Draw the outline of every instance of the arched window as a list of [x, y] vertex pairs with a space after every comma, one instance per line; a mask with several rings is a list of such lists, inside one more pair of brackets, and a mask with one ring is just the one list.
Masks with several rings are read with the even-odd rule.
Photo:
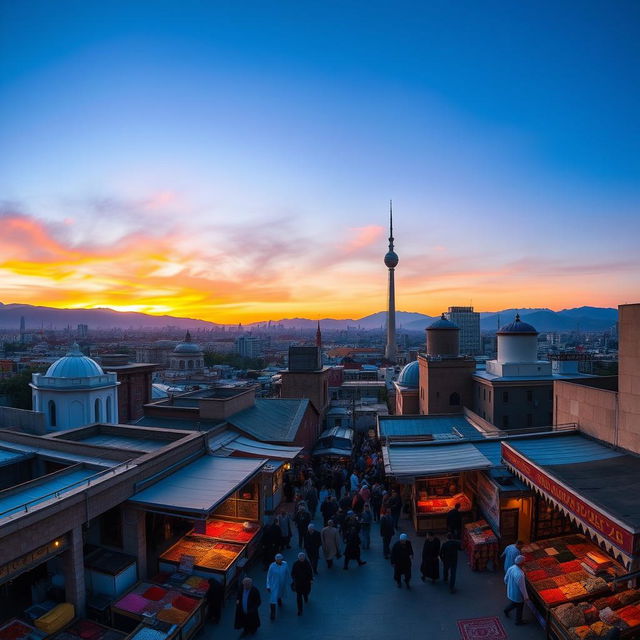
[[95, 406], [94, 404], [95, 412], [95, 417], [94, 421], [96, 422], [100, 422], [101, 420], [101, 401], [98, 397], [95, 401]]
[[112, 401], [110, 396], [108, 396], [106, 400], [106, 422], [111, 424], [113, 420], [112, 415]]
[[459, 406], [460, 404], [460, 395], [456, 392], [455, 392], [450, 395], [449, 400], [449, 405], [454, 406]]
[[188, 369], [193, 369], [193, 360], [189, 360], [188, 363]]
[[56, 405], [54, 401], [50, 400], [48, 404], [49, 422], [51, 427], [57, 427]]

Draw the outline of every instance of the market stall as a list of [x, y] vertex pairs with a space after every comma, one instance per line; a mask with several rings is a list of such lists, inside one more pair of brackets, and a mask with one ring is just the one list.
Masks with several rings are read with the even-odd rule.
[[497, 570], [498, 564], [499, 550], [498, 539], [492, 529], [484, 519], [479, 521], [468, 523], [464, 526], [462, 545], [467, 554], [469, 565], [473, 571], [485, 570], [490, 563], [493, 570]]
[[473, 497], [467, 485], [467, 480], [469, 473], [458, 473], [434, 477], [417, 479], [413, 485], [414, 523], [418, 532], [435, 531], [446, 531], [446, 515], [459, 503], [463, 522], [471, 521], [476, 516], [473, 507]]
[[85, 574], [85, 581], [88, 591], [114, 597], [130, 588], [138, 580], [136, 558], [123, 553], [92, 545], [86, 545], [84, 558]]
[[127, 634], [90, 620], [76, 618], [68, 625], [58, 632], [49, 637], [48, 640], [124, 640]]
[[167, 638], [177, 637], [181, 640], [189, 640], [205, 623], [205, 604], [203, 599], [189, 596], [176, 589], [168, 588], [148, 582], [139, 582], [122, 597], [116, 600], [111, 606], [112, 624], [117, 629], [131, 634], [143, 622], [151, 627], [158, 622], [177, 627], [172, 634], [168, 634]]

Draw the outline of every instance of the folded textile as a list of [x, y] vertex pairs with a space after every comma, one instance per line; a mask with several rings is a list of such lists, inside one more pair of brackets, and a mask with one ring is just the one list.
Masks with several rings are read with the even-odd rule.
[[556, 607], [553, 611], [556, 616], [566, 628], [583, 626], [586, 623], [583, 611], [578, 607], [571, 603], [567, 603]]
[[549, 604], [560, 603], [566, 601], [566, 597], [562, 591], [558, 588], [552, 588], [539, 591], [539, 596], [543, 599], [545, 603]]

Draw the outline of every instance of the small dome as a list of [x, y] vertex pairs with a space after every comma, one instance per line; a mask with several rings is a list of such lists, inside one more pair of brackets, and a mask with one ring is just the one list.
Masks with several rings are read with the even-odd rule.
[[104, 373], [101, 367], [93, 360], [85, 355], [81, 352], [77, 343], [74, 343], [67, 355], [59, 359], [50, 366], [46, 373], [46, 377], [71, 378], [83, 378], [103, 375]]
[[419, 388], [419, 365], [418, 361], [413, 361], [404, 366], [399, 375], [397, 382], [397, 384], [404, 387], [415, 388]]
[[441, 317], [437, 320], [427, 327], [427, 330], [459, 330], [459, 327], [454, 323], [446, 319], [444, 313], [442, 313]]
[[521, 321], [519, 314], [516, 314], [515, 321], [502, 327], [497, 331], [497, 335], [508, 335], [512, 334], [523, 335], [538, 335], [537, 331], [531, 324]]
[[184, 342], [178, 344], [174, 349], [174, 353], [179, 354], [198, 354], [202, 353], [200, 346], [195, 343], [191, 342], [191, 336], [189, 330], [186, 333]]
[[399, 259], [398, 255], [394, 251], [390, 251], [384, 256], [384, 261], [385, 265], [389, 268], [394, 268], [398, 265]]

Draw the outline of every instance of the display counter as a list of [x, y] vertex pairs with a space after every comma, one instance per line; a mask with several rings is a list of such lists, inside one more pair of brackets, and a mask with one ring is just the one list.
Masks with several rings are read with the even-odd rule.
[[[248, 544], [254, 540], [260, 531], [260, 527], [258, 523], [250, 523], [250, 527], [245, 527], [244, 523], [228, 521], [219, 519], [209, 519], [206, 523], [205, 530], [203, 535], [225, 542]], [[195, 530], [192, 534], [196, 534]]]
[[485, 520], [480, 520], [475, 522], [467, 523], [464, 527], [462, 545], [467, 554], [469, 565], [473, 571], [485, 570], [490, 561], [494, 571], [498, 566], [499, 546], [498, 539], [491, 528]]
[[112, 623], [115, 628], [130, 633], [142, 622], [151, 623], [160, 622], [178, 626], [177, 636], [182, 640], [187, 640], [193, 635], [204, 625], [205, 613], [204, 599], [185, 595], [179, 590], [141, 581], [126, 594], [112, 605]]
[[159, 571], [169, 573], [176, 572], [183, 556], [191, 556], [193, 560], [193, 574], [206, 578], [215, 578], [226, 586], [232, 581], [236, 573], [238, 562], [246, 556], [246, 547], [240, 544], [223, 542], [206, 536], [186, 535], [159, 557]]
[[60, 631], [48, 637], [48, 640], [124, 640], [126, 633], [121, 632], [90, 620], [82, 619], [77, 619]]
[[187, 595], [200, 598], [204, 598], [208, 592], [210, 587], [208, 580], [199, 576], [189, 576], [183, 573], [178, 572], [174, 573], [160, 573], [151, 578], [151, 582], [161, 585], [168, 589], [176, 589]]
[[[531, 598], [542, 611], [566, 603], [575, 602], [610, 594], [610, 589], [606, 580], [625, 574], [624, 568], [604, 554], [604, 552], [579, 533], [578, 534], [539, 541], [523, 547], [522, 552], [525, 557], [524, 570]], [[596, 564], [595, 569], [589, 564]]]
[[123, 593], [136, 583], [138, 578], [136, 560], [133, 556], [99, 547], [88, 546], [84, 556], [85, 574], [85, 582], [87, 587], [91, 592], [98, 593], [114, 597]]
[[45, 634], [34, 627], [21, 620], [15, 618], [0, 626], [0, 640], [42, 640], [45, 636]]
[[605, 637], [613, 632], [614, 627], [618, 628], [620, 638], [632, 640], [640, 637], [640, 590], [634, 589], [629, 589], [606, 596], [574, 603], [567, 603], [551, 608], [549, 619], [549, 636], [555, 640], [574, 640], [579, 637], [591, 640], [595, 638]]
[[[432, 480], [416, 482], [416, 498], [414, 502], [414, 525], [418, 533], [423, 534], [428, 531], [442, 532], [447, 531], [446, 514], [454, 508], [456, 504], [460, 504], [460, 511], [463, 522], [469, 522], [473, 520], [475, 515], [471, 498], [461, 491], [457, 491], [449, 495], [439, 495], [435, 492], [429, 491], [426, 487], [432, 488], [431, 484]], [[450, 485], [450, 488], [457, 487], [457, 485]]]

